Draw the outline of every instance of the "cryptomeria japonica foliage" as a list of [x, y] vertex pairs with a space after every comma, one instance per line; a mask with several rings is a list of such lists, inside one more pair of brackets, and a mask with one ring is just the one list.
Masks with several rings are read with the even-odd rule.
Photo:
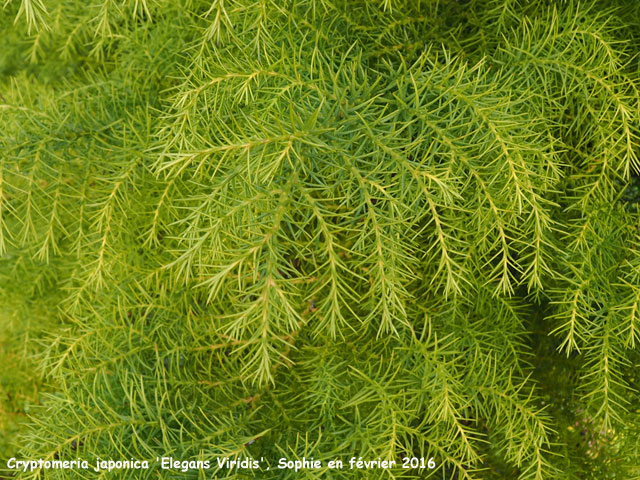
[[[32, 459], [138, 459], [152, 462], [151, 469], [102, 473], [117, 478], [204, 478], [205, 471], [161, 471], [155, 457], [215, 461], [219, 456], [263, 458], [260, 469], [208, 471], [207, 478], [248, 478], [627, 479], [640, 477], [638, 346], [640, 339], [640, 229], [638, 207], [638, 63], [640, 6], [634, 1], [402, 0], [101, 0], [95, 4], [74, 0], [8, 0], [0, 17], [0, 267], [4, 334], [2, 356], [27, 362], [47, 385], [34, 393], [18, 381], [26, 366], [1, 374], [3, 391], [21, 394], [0, 399], [3, 417], [28, 408], [29, 417], [18, 423], [3, 419], [2, 456]], [[377, 470], [277, 470], [280, 458], [328, 460], [433, 458], [436, 468]], [[38, 469], [15, 475], [19, 478], [86, 478], [91, 472]]]

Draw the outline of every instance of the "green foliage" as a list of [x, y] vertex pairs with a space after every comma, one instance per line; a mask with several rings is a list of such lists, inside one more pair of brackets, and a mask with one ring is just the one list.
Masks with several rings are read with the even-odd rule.
[[[202, 459], [238, 455], [271, 460], [270, 471], [219, 471], [216, 478], [298, 478], [302, 474], [273, 468], [279, 457], [320, 459], [434, 457], [436, 470], [305, 471], [307, 478], [358, 478], [525, 479], [640, 478], [638, 344], [640, 340], [640, 246], [638, 180], [639, 5], [627, 1], [411, 0], [184, 0], [106, 0], [91, 5], [75, 0], [8, 0], [0, 17], [0, 265], [2, 297], [48, 314], [44, 326], [21, 341], [49, 391], [31, 394], [29, 421], [11, 442], [23, 458]], [[147, 471], [119, 471], [117, 478], [147, 478], [165, 474], [155, 466]], [[3, 377], [0, 392], [15, 390], [16, 371]], [[70, 478], [83, 472], [48, 471], [46, 478]], [[35, 470], [17, 478], [44, 478]], [[195, 471], [174, 476], [201, 478]]]
[[[41, 347], [38, 341], [49, 329], [56, 328], [55, 319], [51, 318], [49, 308], [56, 308], [43, 295], [37, 306], [4, 299], [0, 317], [0, 364], [4, 367], [0, 371], [0, 456], [2, 460], [15, 456], [19, 447], [18, 434], [28, 420], [28, 415], [39, 402], [39, 394], [44, 391], [41, 377], [38, 373], [36, 359]], [[0, 479], [4, 477], [0, 470]]]

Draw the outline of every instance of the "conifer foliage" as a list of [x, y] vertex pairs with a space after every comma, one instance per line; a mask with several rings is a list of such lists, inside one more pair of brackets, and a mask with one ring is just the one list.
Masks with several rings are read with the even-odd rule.
[[[207, 478], [345, 478], [527, 479], [640, 478], [639, 410], [640, 260], [638, 117], [640, 7], [633, 1], [459, 0], [98, 0], [7, 0], [0, 15], [0, 283], [6, 319], [37, 314], [49, 326], [15, 333], [16, 352], [26, 352], [47, 386], [29, 400], [29, 415], [8, 445], [1, 455], [39, 459], [78, 458], [211, 460], [224, 456], [264, 458], [271, 469], [207, 471]], [[326, 470], [327, 460], [433, 458], [434, 469]], [[148, 470], [111, 472], [117, 478], [203, 478], [203, 472], [163, 472], [157, 464]], [[299, 472], [275, 468], [280, 457], [322, 459], [324, 468]], [[81, 472], [34, 470], [17, 478], [85, 478]]]

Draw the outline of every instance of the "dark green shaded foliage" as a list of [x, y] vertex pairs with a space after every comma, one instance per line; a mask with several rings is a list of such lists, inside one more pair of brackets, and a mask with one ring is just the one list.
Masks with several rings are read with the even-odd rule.
[[[26, 346], [47, 388], [31, 398], [29, 420], [1, 453], [31, 458], [148, 459], [168, 455], [185, 460], [232, 455], [297, 459], [434, 457], [435, 471], [393, 470], [394, 478], [628, 479], [640, 477], [637, 364], [640, 335], [640, 273], [638, 199], [638, 2], [323, 0], [106, 1], [94, 5], [72, 0], [16, 0], [7, 2], [1, 15], [0, 86], [0, 275], [8, 309], [49, 309], [49, 325], [15, 341]], [[300, 472], [275, 470], [216, 473], [217, 478], [300, 478]], [[388, 471], [331, 471], [331, 478], [388, 478]], [[154, 469], [115, 473], [116, 478], [149, 478], [168, 474]], [[94, 473], [49, 471], [45, 478], [83, 478]], [[329, 473], [308, 471], [307, 478], [329, 477]], [[194, 472], [173, 474], [177, 478], [201, 478]], [[18, 478], [43, 478], [40, 471]]]

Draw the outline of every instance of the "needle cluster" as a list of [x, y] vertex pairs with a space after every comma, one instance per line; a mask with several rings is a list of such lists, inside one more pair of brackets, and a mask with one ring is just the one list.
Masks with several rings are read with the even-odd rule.
[[[304, 472], [307, 478], [569, 479], [638, 478], [640, 306], [640, 223], [637, 190], [640, 162], [638, 155], [640, 6], [628, 1], [466, 0], [103, 0], [91, 5], [79, 0], [7, 0], [0, 19], [0, 286], [5, 296], [35, 307], [56, 296], [55, 327], [23, 340], [35, 345], [39, 373], [50, 384], [16, 442], [25, 458], [153, 459], [170, 455], [184, 461], [210, 461], [223, 457], [315, 460], [434, 458], [435, 469], [382, 471], [314, 470]], [[273, 469], [244, 471], [248, 478], [299, 478], [300, 472]], [[78, 478], [79, 472], [35, 470], [17, 478]], [[159, 478], [157, 469], [115, 473], [120, 478]], [[181, 478], [201, 478], [202, 472], [175, 472]], [[218, 470], [216, 478], [236, 478], [237, 472]], [[570, 435], [584, 427], [583, 441]]]

